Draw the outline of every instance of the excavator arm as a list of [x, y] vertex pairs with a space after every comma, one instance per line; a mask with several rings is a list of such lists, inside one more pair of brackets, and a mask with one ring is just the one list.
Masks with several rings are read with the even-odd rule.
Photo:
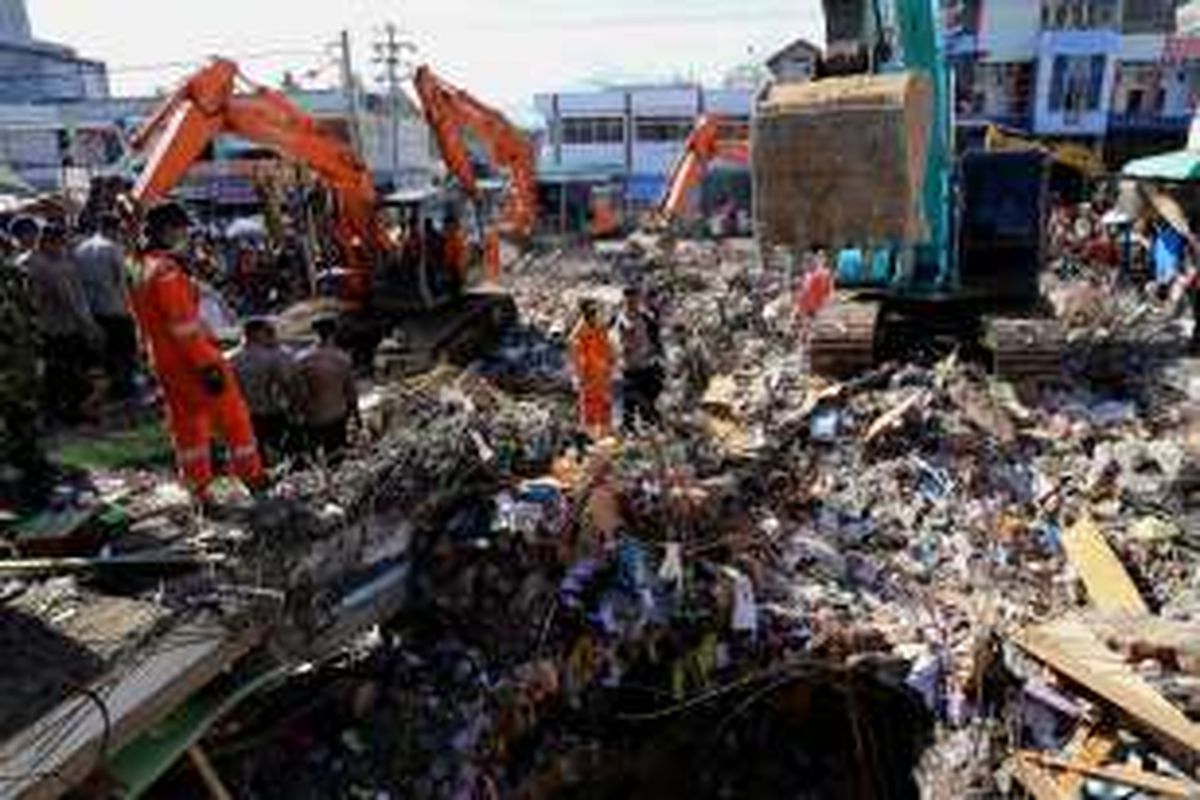
[[721, 138], [722, 126], [729, 124], [728, 120], [713, 115], [701, 115], [686, 141], [683, 152], [676, 161], [669, 176], [658, 205], [657, 214], [660, 221], [667, 222], [678, 217], [684, 211], [690, 191], [701, 182], [709, 163], [715, 159], [723, 159], [742, 164], [749, 163], [749, 143], [745, 140]]
[[285, 156], [307, 164], [335, 193], [338, 205], [334, 232], [349, 276], [347, 291], [359, 300], [369, 289], [373, 254], [393, 248], [376, 215], [376, 196], [370, 171], [347, 144], [320, 129], [314, 119], [279, 92], [249, 83], [249, 93], [237, 94], [239, 70], [234, 62], [219, 58], [193, 76], [153, 114], [131, 140], [133, 150], [148, 153], [147, 162], [132, 192], [132, 199], [143, 205], [158, 201], [175, 186], [218, 134], [232, 134], [270, 147]]
[[508, 173], [509, 184], [502, 222], [507, 233], [523, 239], [532, 233], [536, 219], [537, 195], [533, 151], [528, 139], [500, 112], [481, 102], [465, 91], [453, 86], [434, 74], [428, 66], [421, 66], [415, 74], [414, 85], [444, 161], [463, 189], [474, 201], [479, 199], [480, 191], [470, 158], [470, 154], [464, 134], [468, 129], [486, 149], [491, 162]]

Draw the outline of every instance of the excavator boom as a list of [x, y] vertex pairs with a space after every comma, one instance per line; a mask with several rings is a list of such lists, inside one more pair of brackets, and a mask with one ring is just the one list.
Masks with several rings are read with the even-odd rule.
[[315, 120], [280, 92], [248, 83], [248, 93], [236, 93], [240, 71], [234, 62], [219, 58], [193, 76], [153, 114], [131, 140], [134, 150], [148, 152], [147, 162], [132, 192], [132, 199], [143, 205], [154, 203], [173, 189], [216, 136], [229, 133], [271, 147], [282, 155], [307, 164], [335, 193], [338, 205], [334, 234], [339, 244], [348, 276], [347, 291], [357, 300], [368, 292], [373, 268], [371, 253], [387, 252], [393, 247], [376, 216], [376, 197], [371, 174], [350, 146], [319, 128]]
[[444, 161], [463, 189], [473, 199], [479, 199], [480, 192], [464, 133], [469, 130], [486, 149], [491, 162], [508, 173], [509, 184], [502, 224], [508, 232], [520, 238], [526, 238], [532, 233], [536, 219], [537, 195], [533, 150], [527, 138], [499, 111], [483, 103], [467, 92], [448, 83], [433, 73], [429, 66], [420, 66], [414, 78], [414, 85]]
[[729, 124], [728, 120], [713, 115], [701, 115], [686, 141], [683, 152], [673, 166], [658, 205], [658, 216], [660, 220], [667, 221], [677, 218], [685, 209], [690, 191], [701, 182], [709, 163], [715, 159], [723, 159], [742, 164], [749, 163], [749, 142], [742, 139], [721, 139], [722, 127]]

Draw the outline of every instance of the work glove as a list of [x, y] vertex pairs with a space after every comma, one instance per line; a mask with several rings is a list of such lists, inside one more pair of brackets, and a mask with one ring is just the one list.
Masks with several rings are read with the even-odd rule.
[[219, 365], [213, 364], [201, 368], [199, 375], [200, 381], [203, 388], [206, 393], [214, 397], [221, 395], [225, 389], [226, 379], [223, 371]]

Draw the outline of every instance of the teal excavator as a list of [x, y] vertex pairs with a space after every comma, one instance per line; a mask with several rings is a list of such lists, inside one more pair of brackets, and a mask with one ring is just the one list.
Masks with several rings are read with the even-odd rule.
[[1048, 163], [1041, 152], [953, 152], [950, 81], [933, 0], [824, 0], [828, 44], [813, 81], [772, 84], [760, 97], [751, 127], [756, 229], [765, 254], [784, 246], [795, 253], [819, 248], [835, 254], [839, 296], [814, 322], [809, 344], [813, 370], [835, 374], [853, 373], [881, 360], [910, 355], [914, 348], [940, 353], [953, 346], [985, 357], [996, 372], [1012, 378], [1053, 376], [1061, 371], [1062, 334], [1041, 296], [1039, 281], [1045, 253]]

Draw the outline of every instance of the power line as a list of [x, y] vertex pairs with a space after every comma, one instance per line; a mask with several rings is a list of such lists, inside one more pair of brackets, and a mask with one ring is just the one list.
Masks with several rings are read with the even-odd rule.
[[401, 105], [401, 82], [409, 77], [410, 67], [405, 53], [415, 53], [418, 49], [412, 41], [402, 36], [398, 27], [389, 21], [384, 27], [381, 38], [374, 43], [373, 47], [375, 54], [373, 61], [384, 69], [382, 78], [388, 89], [391, 107], [391, 146], [393, 182], [397, 182], [400, 171], [400, 160], [399, 128]]
[[[60, 70], [48, 70], [19, 74], [0, 74], [0, 82], [24, 82], [53, 81], [78, 78], [99, 73], [93, 65], [103, 62], [79, 61], [75, 66]], [[193, 68], [204, 63], [207, 59], [202, 56], [193, 59], [161, 62], [147, 64], [106, 67], [103, 71], [107, 76], [145, 72], [165, 72], [169, 70]], [[328, 56], [327, 50], [317, 48], [301, 49], [297, 48], [246, 52], [240, 53], [229, 53], [228, 57], [244, 62], [291, 56]]]

